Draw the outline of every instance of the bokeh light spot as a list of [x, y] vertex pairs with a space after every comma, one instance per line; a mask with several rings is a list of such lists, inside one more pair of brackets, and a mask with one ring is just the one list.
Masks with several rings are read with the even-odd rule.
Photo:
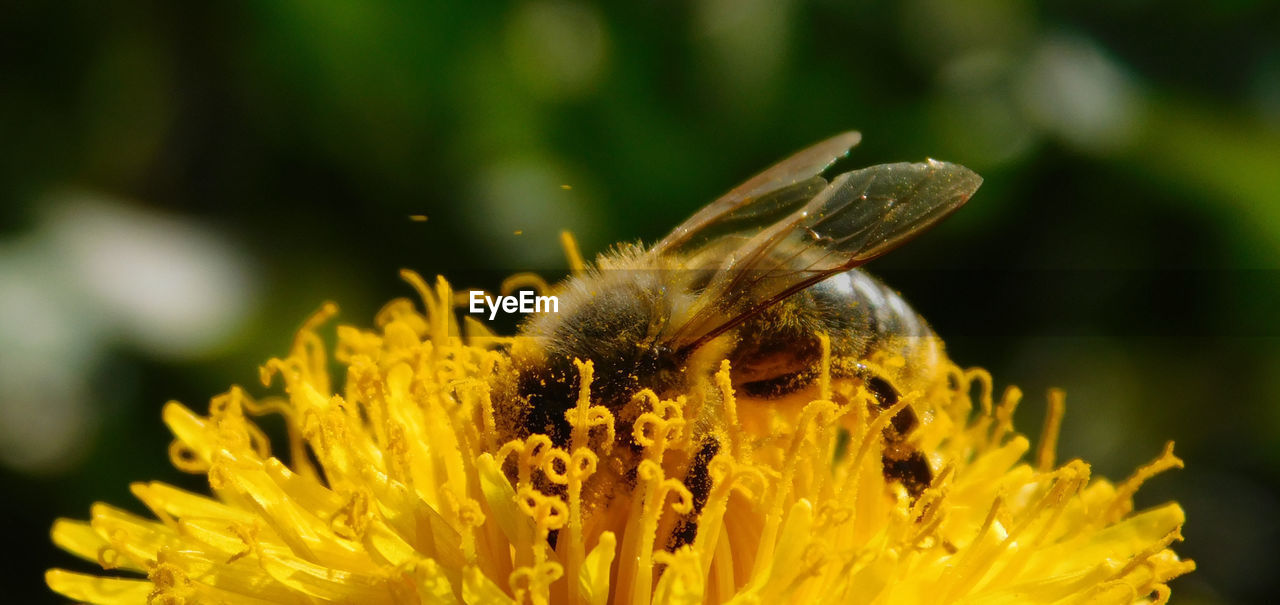
[[597, 9], [582, 3], [555, 0], [524, 3], [515, 8], [509, 17], [506, 35], [507, 48], [514, 68], [532, 92], [548, 100], [566, 100], [590, 94], [598, 87], [607, 63], [608, 37], [603, 19]]

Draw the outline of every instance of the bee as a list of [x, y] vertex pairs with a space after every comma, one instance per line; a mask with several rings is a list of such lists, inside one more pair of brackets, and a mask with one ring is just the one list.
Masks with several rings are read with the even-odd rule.
[[[566, 446], [571, 428], [564, 413], [576, 404], [578, 372], [573, 360], [593, 360], [596, 373], [590, 389], [593, 403], [608, 406], [618, 423], [617, 445], [635, 450], [630, 428], [645, 404], [634, 396], [643, 389], [664, 393], [710, 392], [711, 377], [723, 358], [731, 362], [733, 386], [739, 397], [768, 405], [796, 399], [811, 400], [822, 368], [823, 350], [818, 334], [829, 334], [831, 378], [863, 385], [883, 410], [895, 405], [902, 395], [894, 385], [911, 385], [936, 378], [944, 353], [930, 326], [896, 292], [859, 268], [939, 222], [966, 202], [983, 181], [977, 174], [959, 165], [937, 161], [882, 164], [825, 178], [823, 174], [861, 140], [852, 130], [817, 143], [777, 163], [700, 210], [652, 247], [624, 243], [600, 257], [594, 267], [557, 285], [560, 313], [532, 315], [522, 324], [511, 357], [517, 376], [510, 395], [513, 405], [498, 429], [515, 437], [543, 432], [557, 445]], [[905, 442], [920, 419], [908, 406], [888, 423], [883, 461], [885, 477], [900, 482], [914, 498], [931, 482], [933, 472], [927, 459]], [[686, 479], [698, 508], [707, 488], [706, 466], [720, 444], [706, 436], [690, 459]], [[886, 353], [909, 361], [892, 383], [861, 361]], [[695, 434], [710, 435], [723, 419], [715, 418], [716, 405], [702, 405], [700, 417], [689, 419]]]

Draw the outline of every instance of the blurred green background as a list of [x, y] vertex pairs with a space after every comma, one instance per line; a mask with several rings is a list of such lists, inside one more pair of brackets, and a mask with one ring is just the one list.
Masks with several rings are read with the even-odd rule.
[[312, 2], [87, 2], [5, 3], [0, 30], [0, 504], [7, 528], [6, 597], [20, 603], [53, 601], [41, 580], [45, 567], [93, 568], [53, 549], [47, 531], [55, 516], [85, 517], [99, 499], [138, 510], [127, 490], [129, 481], [160, 479], [203, 490], [202, 480], [170, 469], [159, 407], [174, 398], [198, 408], [234, 381], [256, 390], [257, 364], [286, 350], [294, 328], [326, 299], [341, 304], [343, 321], [367, 325], [382, 301], [411, 293], [396, 275], [401, 266], [447, 276], [458, 286], [496, 287], [503, 275], [532, 268], [554, 278], [566, 270], [555, 233], [571, 228], [590, 255], [619, 240], [654, 240], [706, 202], [778, 158], [845, 128], [864, 132], [850, 165], [937, 158], [966, 164], [987, 179], [969, 206], [934, 231], [871, 266], [933, 322], [959, 364], [989, 367], [999, 386], [1018, 384], [1028, 393], [1016, 420], [1025, 433], [1038, 436], [1046, 388], [1060, 385], [1069, 395], [1059, 457], [1085, 457], [1099, 474], [1120, 480], [1173, 438], [1188, 469], [1155, 478], [1139, 495], [1140, 506], [1177, 498], [1189, 517], [1179, 553], [1197, 559], [1200, 570], [1174, 583], [1176, 602], [1263, 602], [1280, 590], [1280, 235], [1280, 6], [1273, 2], [1117, 2], [696, 0], [598, 5], [576, 0], [484, 3]]

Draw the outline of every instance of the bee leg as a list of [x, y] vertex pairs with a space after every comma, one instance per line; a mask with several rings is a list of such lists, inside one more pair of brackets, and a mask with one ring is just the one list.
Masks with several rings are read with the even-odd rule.
[[[864, 385], [877, 401], [878, 407], [882, 410], [887, 410], [899, 402], [900, 394], [889, 381], [878, 375], [862, 364], [857, 365], [857, 374], [862, 380]], [[891, 419], [891, 428], [897, 433], [896, 437], [900, 439], [912, 430], [918, 425], [918, 419], [913, 409], [907, 405]]]
[[904, 459], [898, 460], [891, 458], [887, 455], [882, 455], [883, 473], [887, 479], [898, 480], [908, 492], [912, 499], [918, 498], [933, 481], [933, 473], [927, 460], [920, 451], [911, 451]]
[[672, 550], [693, 542], [696, 536], [698, 518], [712, 487], [708, 469], [710, 462], [719, 451], [719, 442], [713, 438], [708, 438], [702, 445], [690, 464], [689, 470], [683, 482], [692, 494], [692, 511], [681, 519], [674, 530], [669, 541]]
[[[886, 449], [882, 456], [883, 474], [886, 479], [899, 481], [913, 498], [918, 497], [932, 482], [933, 474], [927, 458], [923, 454], [906, 443], [906, 436], [919, 425], [918, 416], [910, 406], [906, 406], [894, 416], [884, 431]], [[889, 381], [878, 375], [862, 364], [858, 364], [857, 373], [881, 410], [887, 410], [899, 402], [900, 394]]]

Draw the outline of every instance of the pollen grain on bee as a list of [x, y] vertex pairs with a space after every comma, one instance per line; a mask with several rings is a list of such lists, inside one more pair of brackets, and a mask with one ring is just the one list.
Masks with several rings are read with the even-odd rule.
[[498, 296], [492, 296], [481, 290], [471, 290], [469, 296], [469, 306], [468, 310], [470, 314], [484, 314], [487, 309], [489, 319], [493, 320], [500, 311], [507, 314], [518, 313], [559, 313], [559, 302], [557, 296], [540, 296], [529, 290], [523, 290], [514, 295]]

